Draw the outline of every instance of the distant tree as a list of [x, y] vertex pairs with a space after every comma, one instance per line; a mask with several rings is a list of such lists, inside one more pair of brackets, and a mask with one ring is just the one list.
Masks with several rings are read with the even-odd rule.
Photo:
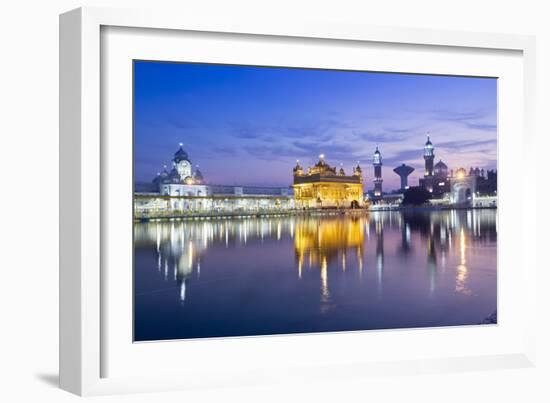
[[431, 193], [423, 187], [411, 187], [405, 191], [403, 200], [402, 205], [420, 205], [426, 203], [431, 197]]

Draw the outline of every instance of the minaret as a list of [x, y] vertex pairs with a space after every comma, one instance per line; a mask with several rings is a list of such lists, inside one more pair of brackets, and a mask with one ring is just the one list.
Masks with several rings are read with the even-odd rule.
[[427, 136], [427, 140], [425, 144], [424, 150], [425, 170], [423, 182], [423, 187], [430, 192], [433, 192], [434, 186], [434, 159], [435, 157], [433, 144], [431, 143], [429, 134]]
[[381, 154], [377, 145], [373, 156], [374, 176], [374, 197], [382, 197], [382, 181], [383, 183], [382, 174], [382, 159]]
[[425, 168], [425, 172], [424, 176], [427, 177], [433, 177], [434, 169], [434, 160], [435, 156], [434, 152], [434, 148], [430, 140], [430, 138], [428, 134], [424, 149]]

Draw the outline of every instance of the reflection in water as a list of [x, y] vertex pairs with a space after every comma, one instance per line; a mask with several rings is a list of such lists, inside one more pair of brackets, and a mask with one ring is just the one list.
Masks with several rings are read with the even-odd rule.
[[460, 233], [460, 263], [457, 267], [456, 286], [456, 291], [466, 294], [470, 293], [466, 286], [466, 282], [468, 277], [468, 269], [466, 265], [466, 239], [463, 228], [461, 228]]
[[376, 231], [376, 264], [377, 274], [378, 294], [381, 295], [382, 289], [382, 279], [384, 267], [384, 246], [383, 223], [377, 214], [375, 221]]
[[[347, 216], [307, 216], [217, 220], [135, 223], [136, 283], [136, 338], [140, 340], [139, 329], [148, 334], [143, 339], [175, 338], [333, 330], [380, 328], [472, 323], [478, 323], [496, 307], [496, 210], [453, 210], [440, 212], [374, 212], [369, 215]], [[165, 335], [162, 329], [153, 333], [146, 324], [147, 320], [161, 320], [162, 313], [182, 308], [185, 320]], [[218, 335], [205, 315], [205, 305], [220, 304], [211, 319], [224, 323], [234, 321], [234, 330], [229, 323]], [[238, 330], [246, 326], [239, 312], [247, 311], [247, 319], [261, 328], [255, 330]], [[195, 334], [189, 328], [205, 319], [209, 324], [209, 328]], [[161, 280], [178, 286], [178, 294], [173, 294], [160, 284]], [[269, 276], [268, 292], [260, 292], [255, 288]], [[167, 301], [155, 300], [165, 293], [181, 303], [174, 305]], [[270, 315], [270, 323], [263, 325], [256, 315]], [[478, 320], [473, 322], [465, 317], [473, 308], [481, 311], [470, 314]], [[452, 318], [442, 324], [435, 320], [447, 315]], [[156, 313], [153, 319], [142, 313], [153, 309]], [[151, 277], [151, 265], [161, 277]], [[326, 323], [315, 315], [331, 319]], [[456, 266], [456, 272], [444, 269]], [[316, 299], [312, 287], [317, 284]], [[217, 318], [223, 311], [226, 316]]]
[[294, 239], [295, 259], [297, 263], [298, 277], [302, 278], [302, 265], [305, 257], [307, 256], [309, 267], [319, 267], [321, 283], [321, 300], [327, 304], [330, 300], [330, 295], [328, 283], [328, 262], [341, 261], [342, 272], [346, 270], [346, 255], [355, 251], [359, 265], [359, 269], [362, 270], [362, 248], [364, 240], [364, 222], [368, 218], [363, 218], [342, 216], [321, 218], [317, 217], [308, 217], [297, 220]]

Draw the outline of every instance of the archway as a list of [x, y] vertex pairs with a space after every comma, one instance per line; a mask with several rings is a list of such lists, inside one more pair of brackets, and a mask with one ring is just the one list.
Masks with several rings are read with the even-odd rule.
[[357, 200], [353, 200], [352, 202], [351, 200], [351, 208], [353, 209], [357, 209], [359, 208], [359, 204]]
[[462, 183], [458, 183], [453, 186], [452, 191], [452, 195], [451, 199], [452, 203], [462, 205], [470, 203], [472, 199], [472, 193], [471, 188], [466, 185], [468, 184]]

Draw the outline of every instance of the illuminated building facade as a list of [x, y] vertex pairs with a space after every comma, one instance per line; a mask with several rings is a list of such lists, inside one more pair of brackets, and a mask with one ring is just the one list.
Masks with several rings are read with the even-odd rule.
[[169, 172], [166, 167], [160, 172], [150, 184], [136, 184], [134, 196], [134, 211], [137, 218], [148, 218], [194, 215], [214, 215], [260, 213], [268, 213], [294, 209], [294, 200], [287, 187], [232, 186], [207, 184], [197, 165], [194, 169], [187, 153], [181, 145], [172, 158], [172, 168]]
[[468, 174], [464, 168], [459, 168], [450, 180], [450, 186], [451, 190], [450, 201], [452, 204], [466, 206], [472, 206], [474, 197], [476, 192], [477, 176]]
[[321, 154], [318, 163], [311, 167], [309, 167], [306, 173], [298, 161], [293, 170], [293, 187], [295, 204], [297, 208], [358, 208], [364, 206], [363, 197], [362, 171], [359, 164], [354, 168], [351, 176], [346, 175], [342, 167], [338, 170], [334, 167], [329, 166], [326, 162], [323, 154]]
[[475, 168], [471, 168], [467, 172], [463, 167], [455, 171], [457, 172], [452, 172], [449, 180], [450, 184], [450, 201], [452, 204], [470, 207], [497, 207], [497, 172], [489, 169], [486, 173], [483, 169]]
[[[419, 186], [425, 189], [431, 193], [430, 204], [434, 206], [440, 206], [456, 205], [466, 207], [486, 207], [495, 208], [497, 204], [497, 170], [487, 170], [471, 167], [468, 172], [463, 168], [453, 171], [440, 159], [435, 165], [435, 148], [428, 135], [423, 154], [425, 165], [424, 176], [419, 179]], [[372, 201], [377, 201], [370, 208], [374, 210], [381, 210], [395, 208], [401, 204], [403, 197], [399, 192], [404, 192], [408, 189], [407, 177], [414, 171], [413, 167], [402, 164], [393, 170], [401, 178], [401, 186], [398, 192], [383, 194], [381, 187], [381, 173], [382, 159], [377, 146], [373, 161], [374, 169], [374, 190], [368, 193]]]

